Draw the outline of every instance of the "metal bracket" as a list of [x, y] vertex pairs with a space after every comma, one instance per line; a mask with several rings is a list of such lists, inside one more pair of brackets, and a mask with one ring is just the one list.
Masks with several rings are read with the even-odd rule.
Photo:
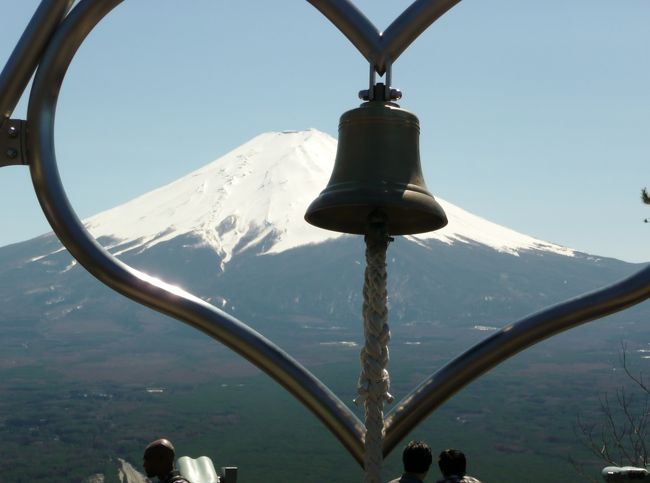
[[27, 122], [23, 120], [13, 119], [7, 119], [0, 127], [0, 167], [12, 165], [29, 165], [26, 154], [26, 132]]
[[359, 91], [358, 97], [365, 101], [371, 101], [376, 100], [384, 102], [389, 102], [401, 99], [403, 93], [398, 89], [392, 88], [392, 63], [387, 63], [385, 73], [385, 83], [376, 83], [376, 71], [374, 65], [370, 63], [369, 84], [369, 89]]

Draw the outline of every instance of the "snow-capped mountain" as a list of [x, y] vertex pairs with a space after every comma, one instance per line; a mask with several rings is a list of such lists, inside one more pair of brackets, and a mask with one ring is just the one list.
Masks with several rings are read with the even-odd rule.
[[[211, 163], [169, 184], [145, 194], [131, 201], [85, 220], [86, 226], [95, 237], [109, 237], [115, 240], [109, 248], [126, 247], [115, 251], [118, 255], [127, 251], [146, 249], [181, 235], [193, 234], [219, 254], [222, 266], [229, 262], [234, 255], [258, 245], [261, 253], [280, 253], [296, 247], [333, 240], [344, 235], [314, 227], [304, 221], [305, 210], [327, 183], [333, 167], [337, 142], [328, 134], [312, 129], [304, 131], [269, 132], [258, 136]], [[448, 244], [456, 242], [476, 243], [515, 255], [521, 251], [533, 249], [569, 256], [574, 254], [573, 250], [532, 238], [473, 215], [450, 203], [437, 198], [448, 216], [449, 224], [439, 231], [408, 237], [411, 241], [438, 240]]]
[[[0, 435], [24, 469], [46, 454], [66, 455], [67, 461], [87, 468], [79, 478], [114, 470], [115, 455], [135, 462], [152, 431], [183, 431], [187, 442], [214, 440], [219, 453], [239, 437], [246, 444], [232, 447], [237, 458], [272, 450], [278, 433], [268, 427], [282, 428], [281, 437], [293, 440], [292, 422], [302, 421], [295, 407], [253, 378], [255, 388], [247, 392], [239, 379], [251, 373], [251, 367], [204, 335], [111, 291], [78, 265], [51, 232], [33, 239], [0, 248], [0, 388], [4, 397]], [[302, 218], [308, 205], [329, 182], [337, 141], [317, 130], [263, 134], [195, 172], [129, 202], [84, 220], [92, 235], [125, 263], [187, 290], [230, 313], [273, 340], [324, 379], [345, 400], [354, 398], [360, 346], [363, 342], [361, 318], [364, 259], [364, 238], [314, 228]], [[443, 230], [414, 237], [397, 237], [387, 250], [392, 392], [400, 398], [424, 376], [500, 327], [538, 309], [610, 283], [640, 269], [637, 265], [585, 254], [526, 236], [471, 214], [437, 197], [450, 222]], [[547, 343], [527, 362], [523, 358], [483, 386], [465, 404], [473, 409], [436, 422], [434, 433], [456, 420], [459, 435], [471, 426], [477, 440], [506, 442], [502, 421], [513, 419], [498, 412], [526, 403], [525, 416], [554, 408], [558, 417], [567, 412], [559, 393], [581, 398], [599, 371], [612, 372], [607, 363], [618, 349], [623, 336], [647, 348], [650, 307], [646, 303], [610, 321], [591, 325], [574, 338], [553, 338], [554, 349]], [[564, 456], [569, 443], [554, 432], [547, 442]], [[249, 408], [261, 417], [238, 425], [240, 408]], [[195, 405], [194, 393], [205, 384], [207, 400]], [[512, 446], [518, 454], [523, 443], [517, 424]], [[272, 466], [287, 455], [271, 455]], [[290, 425], [275, 416], [285, 411]], [[574, 360], [580, 363], [562, 376]]]
[[260, 135], [213, 162], [167, 185], [143, 195], [131, 201], [85, 220], [86, 226], [95, 237], [107, 236], [116, 239], [116, 243], [129, 245], [128, 250], [147, 248], [181, 235], [194, 234], [221, 256], [223, 263], [227, 263], [236, 252], [242, 252], [268, 238], [273, 242], [264, 248], [265, 253], [277, 253], [306, 244], [322, 242], [340, 235], [312, 227], [303, 220], [304, 210], [328, 180], [336, 148], [336, 140], [321, 132], [312, 130], [301, 132], [268, 133]]
[[[305, 210], [327, 184], [335, 158], [336, 140], [327, 134], [312, 130], [263, 133], [209, 164], [165, 186], [83, 221], [89, 230], [111, 253], [137, 268], [181, 286], [231, 312], [242, 314], [294, 314], [342, 319], [357, 318], [363, 269], [363, 237], [332, 232], [311, 226], [304, 219]], [[487, 221], [437, 197], [450, 222], [440, 231], [398, 238], [389, 248], [389, 287], [393, 319], [406, 321], [428, 317], [490, 325], [493, 315], [517, 308], [517, 314], [605, 284], [634, 269], [633, 265], [594, 257], [531, 237]], [[41, 298], [47, 317], [64, 318], [104, 296], [87, 292], [97, 284], [88, 284], [89, 275], [74, 262], [52, 233], [0, 249], [0, 290], [0, 303], [26, 311], [36, 308], [33, 298]]]

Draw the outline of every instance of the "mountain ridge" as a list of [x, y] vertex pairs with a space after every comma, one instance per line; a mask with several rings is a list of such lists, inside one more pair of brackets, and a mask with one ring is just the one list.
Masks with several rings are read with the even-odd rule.
[[[279, 253], [300, 246], [322, 243], [346, 235], [317, 228], [306, 223], [303, 218], [307, 206], [327, 184], [332, 169], [336, 151], [336, 140], [327, 134], [314, 129], [303, 131], [268, 132], [259, 135], [208, 164], [168, 184], [153, 190], [125, 203], [85, 219], [84, 224], [93, 236], [113, 239], [106, 247], [116, 255], [149, 248], [184, 234], [194, 233], [201, 243], [212, 248], [221, 257], [221, 270], [237, 254], [256, 246], [259, 254]], [[439, 231], [405, 237], [410, 241], [422, 244], [423, 240], [438, 240], [448, 244], [459, 243], [478, 243], [515, 256], [522, 250], [540, 250], [573, 257], [575, 250], [534, 238], [483, 219], [437, 197], [449, 219], [449, 224]]]
[[[61, 461], [82, 476], [65, 481], [81, 481], [88, 475], [113, 474], [116, 457], [137, 461], [146, 442], [164, 433], [189, 454], [210, 454], [217, 461], [241, 463], [247, 481], [290, 480], [306, 459], [329, 457], [319, 481], [348, 481], [348, 470], [333, 478], [343, 461], [340, 447], [327, 442], [330, 435], [267, 380], [238, 356], [199, 332], [112, 291], [76, 263], [52, 233], [0, 248], [0, 393], [4, 394], [0, 432], [8, 465], [4, 477], [48, 482]], [[305, 207], [326, 185], [335, 149], [334, 139], [315, 131], [265, 134], [251, 145], [144, 196], [85, 220], [97, 241], [130, 266], [184, 289], [226, 311], [275, 342], [327, 383], [345, 402], [355, 395], [359, 348], [363, 343], [361, 320], [364, 255], [364, 237], [342, 235], [311, 227], [302, 219]], [[483, 340], [493, 331], [542, 308], [609, 284], [635, 271], [640, 265], [565, 249], [490, 223], [438, 198], [450, 217], [450, 227], [430, 234], [395, 238], [387, 253], [392, 392], [398, 399], [447, 361]], [[564, 458], [575, 437], [569, 425], [556, 424], [587, 397], [598, 407], [598, 392], [606, 388], [621, 339], [629, 340], [637, 358], [648, 349], [650, 308], [647, 304], [554, 338], [511, 360], [463, 391], [420, 428], [436, 447], [469, 447], [484, 479], [513, 483], [519, 475], [504, 479], [499, 461], [506, 457], [517, 467], [530, 468], [531, 461], [542, 460], [551, 473], [535, 481], [562, 481], [568, 471], [547, 464], [549, 455]], [[277, 155], [264, 157], [262, 146], [267, 141]], [[320, 154], [310, 154], [308, 135]]]

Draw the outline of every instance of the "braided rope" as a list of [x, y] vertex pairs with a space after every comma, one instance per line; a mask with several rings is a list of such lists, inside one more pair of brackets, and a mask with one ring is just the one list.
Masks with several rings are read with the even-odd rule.
[[366, 432], [364, 453], [365, 483], [380, 483], [383, 457], [384, 422], [383, 407], [385, 402], [391, 402], [393, 397], [389, 394], [390, 378], [386, 369], [389, 359], [388, 343], [390, 338], [390, 333], [388, 325], [386, 252], [391, 238], [387, 235], [383, 224], [372, 225], [365, 238], [366, 246], [366, 268], [363, 294], [364, 298], [363, 311], [365, 344], [360, 354], [362, 370], [359, 378], [357, 391], [359, 396], [354, 403], [364, 403]]

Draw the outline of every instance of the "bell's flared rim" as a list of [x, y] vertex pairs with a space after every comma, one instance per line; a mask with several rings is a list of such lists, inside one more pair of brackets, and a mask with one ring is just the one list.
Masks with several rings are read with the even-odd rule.
[[325, 190], [309, 206], [305, 215], [305, 220], [312, 225], [328, 230], [353, 234], [366, 234], [369, 226], [370, 215], [379, 211], [385, 216], [387, 232], [391, 235], [409, 235], [434, 231], [446, 226], [448, 221], [443, 209], [430, 193], [421, 189], [397, 189], [388, 187], [384, 189], [365, 189], [356, 187], [358, 189], [342, 190]]

